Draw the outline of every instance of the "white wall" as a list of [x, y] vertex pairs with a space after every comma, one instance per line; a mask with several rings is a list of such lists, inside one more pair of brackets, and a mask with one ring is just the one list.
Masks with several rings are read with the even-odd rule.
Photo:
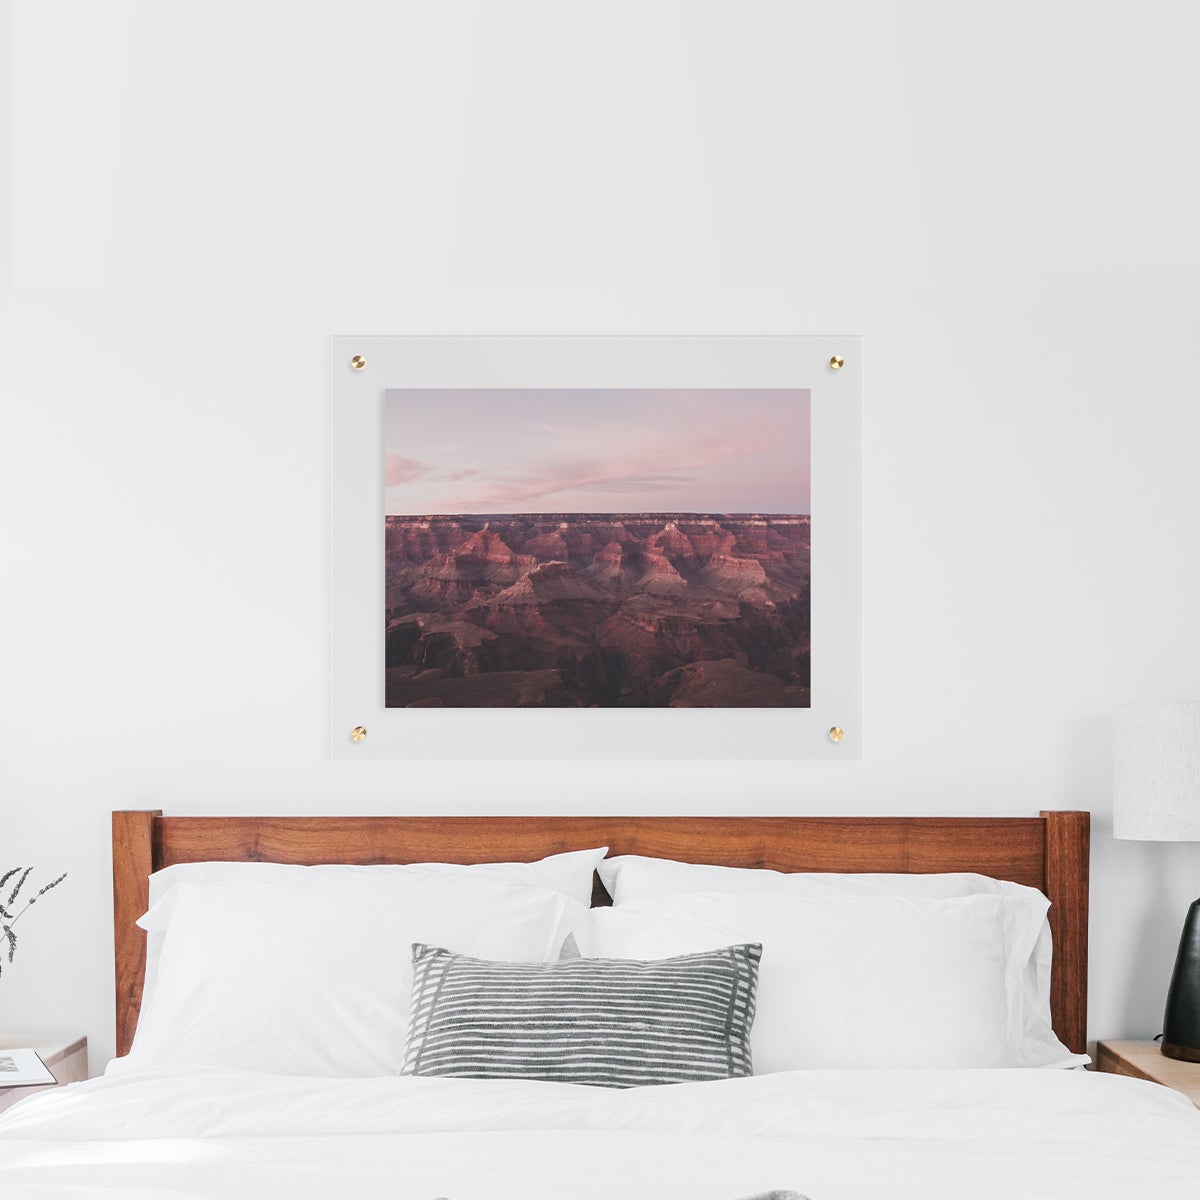
[[[1118, 700], [1200, 694], [1200, 579], [1195, 526], [1200, 513], [1200, 243], [1194, 133], [1196, 11], [1188, 4], [503, 3], [27, 3], [15, 4], [12, 286], [3, 323], [10, 357], [0, 413], [0, 864], [28, 861], [71, 878], [25, 921], [22, 951], [0, 981], [0, 1026], [86, 1030], [97, 1069], [112, 1050], [109, 810], [156, 805], [172, 812], [590, 812], [1028, 814], [1050, 806], [1094, 811], [1091, 1036], [1155, 1034], [1184, 908], [1200, 887], [1200, 848], [1111, 841], [1109, 710]], [[866, 758], [859, 764], [332, 763], [327, 757], [327, 336], [334, 332], [830, 332], [867, 335], [865, 555]]]

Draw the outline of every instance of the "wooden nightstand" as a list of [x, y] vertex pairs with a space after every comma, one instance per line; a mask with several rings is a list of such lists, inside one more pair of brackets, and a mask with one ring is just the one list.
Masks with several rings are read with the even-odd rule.
[[[41, 1035], [0, 1035], [0, 1050], [24, 1048], [34, 1048], [60, 1085], [88, 1079], [87, 1037], [63, 1038]], [[0, 1085], [0, 1112], [29, 1095], [49, 1089], [55, 1085], [4, 1088]]]
[[1162, 1055], [1157, 1043], [1152, 1041], [1102, 1041], [1097, 1044], [1096, 1067], [1098, 1071], [1119, 1074], [1149, 1080], [1171, 1088], [1188, 1096], [1196, 1106], [1200, 1108], [1200, 1063], [1191, 1063], [1172, 1059]]

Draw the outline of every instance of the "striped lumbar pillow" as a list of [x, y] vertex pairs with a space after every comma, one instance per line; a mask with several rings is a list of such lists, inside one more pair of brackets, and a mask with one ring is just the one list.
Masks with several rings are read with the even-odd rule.
[[752, 1075], [750, 1040], [761, 945], [748, 944], [653, 961], [574, 958], [548, 963], [516, 963], [485, 961], [414, 943], [412, 1009], [403, 1074], [473, 1078], [521, 1078], [625, 1088]]

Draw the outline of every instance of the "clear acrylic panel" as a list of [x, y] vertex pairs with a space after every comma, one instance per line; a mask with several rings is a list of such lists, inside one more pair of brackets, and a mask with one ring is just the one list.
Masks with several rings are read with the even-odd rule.
[[[331, 525], [330, 746], [338, 759], [477, 758], [862, 758], [861, 565], [862, 338], [855, 336], [671, 337], [338, 337], [331, 348]], [[782, 512], [766, 478], [781, 457], [764, 416], [763, 437], [752, 436], [757, 415], [800, 395], [809, 420], [810, 503], [811, 585], [805, 610], [811, 641], [806, 679], [761, 665], [794, 635], [772, 633], [792, 601], [798, 559], [785, 545], [782, 558], [763, 549], [748, 517]], [[628, 632], [628, 664], [613, 667], [601, 692], [589, 659], [528, 634], [549, 622], [578, 640], [592, 610], [598, 625], [617, 610], [654, 642], [663, 682], [636, 687], [642, 633]], [[386, 511], [404, 512], [409, 494], [419, 509], [466, 506], [461, 513], [439, 511], [436, 530], [415, 528], [424, 511], [393, 517], [393, 539], [411, 547], [387, 594]], [[570, 449], [560, 477], [531, 487], [528, 430]], [[488, 675], [517, 639], [543, 657], [510, 676]], [[663, 446], [661, 469], [646, 467], [654, 454], [618, 455], [619, 445]], [[710, 520], [708, 499], [758, 497]], [[455, 566], [469, 560], [495, 576], [477, 588]], [[579, 558], [579, 545], [601, 546], [614, 524], [624, 519], [616, 544]], [[764, 634], [746, 651], [737, 638], [752, 626]], [[386, 657], [390, 645], [394, 664], [389, 708]], [[484, 646], [493, 665], [477, 663], [474, 642]], [[793, 528], [770, 528], [771, 538], [799, 536]], [[694, 411], [713, 426], [691, 428]], [[545, 420], [560, 403], [563, 420]], [[567, 555], [556, 532], [572, 541]]]

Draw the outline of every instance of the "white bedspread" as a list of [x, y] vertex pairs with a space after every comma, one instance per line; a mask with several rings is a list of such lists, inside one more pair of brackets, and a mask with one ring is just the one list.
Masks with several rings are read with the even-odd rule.
[[815, 1200], [934, 1200], [1055, 1198], [1193, 1200], [1200, 1194], [1200, 1112], [1167, 1088], [1121, 1077], [1069, 1071], [795, 1072], [710, 1083], [615, 1091], [550, 1084], [399, 1078], [360, 1080], [307, 1079], [224, 1072], [171, 1077], [116, 1075], [34, 1096], [0, 1117], [0, 1196], [5, 1200], [211, 1197], [215, 1200], [435, 1200], [600, 1200], [728, 1200], [771, 1189], [794, 1189]]

